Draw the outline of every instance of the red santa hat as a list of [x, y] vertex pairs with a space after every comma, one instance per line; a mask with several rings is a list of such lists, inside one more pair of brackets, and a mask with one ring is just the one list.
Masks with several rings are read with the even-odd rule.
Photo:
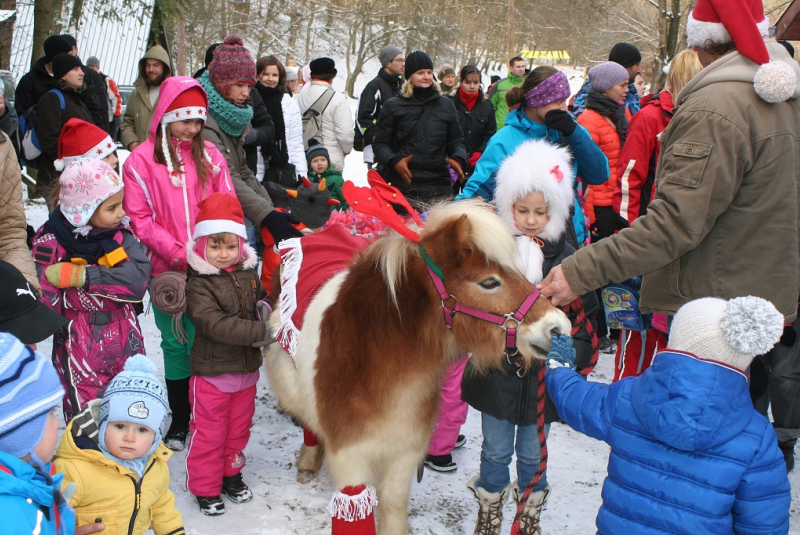
[[194, 241], [202, 237], [220, 233], [231, 233], [245, 239], [247, 238], [242, 207], [235, 195], [227, 193], [214, 192], [198, 204], [200, 211], [197, 216], [193, 237]]
[[705, 47], [709, 42], [716, 44], [734, 43], [738, 52], [760, 66], [753, 80], [756, 93], [765, 101], [773, 103], [786, 101], [794, 94], [797, 83], [797, 77], [794, 71], [788, 64], [781, 61], [771, 61], [764, 40], [769, 34], [769, 22], [764, 13], [762, 0], [698, 0], [688, 19], [686, 27], [688, 46]]
[[68, 164], [79, 159], [93, 159], [100, 160], [112, 154], [117, 148], [116, 144], [107, 133], [93, 124], [77, 118], [71, 118], [64, 125], [61, 131], [58, 142], [58, 159], [54, 161], [54, 168], [58, 171], [63, 171]]
[[198, 86], [194, 86], [180, 93], [167, 108], [161, 120], [162, 125], [185, 120], [198, 119], [206, 121], [207, 113], [207, 101], [206, 96], [202, 88]]

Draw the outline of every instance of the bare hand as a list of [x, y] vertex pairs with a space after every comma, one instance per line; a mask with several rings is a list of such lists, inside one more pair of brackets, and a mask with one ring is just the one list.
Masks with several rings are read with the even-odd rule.
[[3, 95], [1, 93], [0, 95], [0, 116], [1, 116], [5, 115], [6, 111], [6, 108]]
[[94, 523], [81, 526], [75, 528], [74, 535], [86, 535], [102, 532], [105, 528], [104, 523]]
[[448, 158], [444, 160], [448, 164], [455, 170], [459, 178], [459, 181], [462, 185], [466, 180], [466, 178], [462, 168], [459, 162], [452, 158]]
[[562, 306], [570, 303], [580, 296], [572, 289], [563, 273], [562, 267], [560, 265], [551, 269], [550, 274], [536, 287], [541, 290], [542, 295], [550, 300], [554, 306]]
[[137, 141], [132, 141], [128, 146], [128, 149], [131, 153], [140, 143]]
[[409, 161], [413, 158], [413, 155], [408, 155], [397, 162], [394, 166], [395, 171], [399, 174], [402, 179], [406, 184], [410, 185], [412, 180], [412, 174], [408, 166]]

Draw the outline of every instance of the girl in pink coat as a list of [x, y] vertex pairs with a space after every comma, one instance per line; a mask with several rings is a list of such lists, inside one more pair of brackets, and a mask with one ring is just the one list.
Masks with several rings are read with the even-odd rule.
[[33, 254], [42, 290], [43, 302], [70, 321], [54, 335], [52, 359], [65, 390], [63, 409], [67, 422], [90, 401], [100, 397], [113, 377], [121, 372], [127, 359], [136, 354], [144, 353], [143, 334], [138, 322], [135, 307], [144, 297], [152, 270], [143, 246], [129, 228], [129, 221], [122, 207], [123, 182], [111, 166], [101, 160], [75, 159], [61, 174], [57, 191], [58, 204], [33, 240]]
[[[202, 132], [208, 109], [207, 95], [198, 82], [189, 77], [170, 77], [162, 83], [148, 139], [136, 147], [123, 166], [123, 178], [126, 188], [124, 207], [131, 219], [132, 226], [149, 251], [154, 277], [168, 271], [187, 272], [187, 245], [193, 235], [199, 202], [215, 192], [235, 194], [226, 160], [212, 144], [204, 140]], [[189, 396], [189, 356], [194, 337], [194, 326], [185, 313], [176, 318], [161, 311], [153, 304], [154, 318], [162, 336], [161, 346], [164, 356], [166, 386], [173, 419], [163, 443], [172, 449], [182, 451], [188, 433], [190, 413]], [[186, 336], [176, 337], [173, 328], [179, 324]]]

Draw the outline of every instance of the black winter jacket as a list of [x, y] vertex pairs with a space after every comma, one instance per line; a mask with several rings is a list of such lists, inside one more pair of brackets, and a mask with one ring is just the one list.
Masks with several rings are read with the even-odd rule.
[[[497, 131], [494, 108], [489, 100], [484, 100], [483, 91], [479, 93], [478, 100], [472, 110], [468, 111], [460, 96], [460, 89], [449, 97], [453, 100], [464, 137], [467, 154], [470, 158], [474, 152], [482, 153], [485, 149], [489, 140]], [[466, 177], [470, 176], [473, 169], [465, 169]]]
[[108, 109], [109, 103], [106, 83], [102, 75], [86, 66], [82, 66], [82, 70], [84, 74], [84, 82], [87, 87], [82, 96], [84, 102], [91, 115], [91, 122], [108, 133], [109, 127], [109, 113]]
[[358, 105], [357, 116], [357, 126], [363, 129], [364, 145], [369, 145], [373, 143], [376, 131], [376, 127], [382, 106], [391, 98], [401, 96], [402, 78], [398, 76], [392, 76], [382, 68], [376, 77], [367, 84], [361, 94]]
[[42, 148], [42, 152], [39, 162], [39, 167], [37, 183], [46, 188], [53, 185], [57, 179], [58, 174], [53, 165], [54, 161], [58, 156], [58, 141], [62, 127], [70, 118], [77, 118], [92, 123], [92, 118], [90, 112], [83, 100], [83, 92], [78, 92], [72, 89], [58, 89], [64, 97], [65, 105], [63, 113], [61, 112], [59, 99], [57, 94], [47, 91], [39, 100], [36, 110], [36, 122], [35, 129]]
[[40, 98], [50, 89], [55, 88], [55, 81], [45, 68], [45, 58], [40, 58], [34, 65], [31, 70], [20, 79], [15, 91], [15, 96], [14, 107], [18, 115], [22, 116], [25, 111], [38, 104]]
[[247, 164], [251, 171], [255, 174], [257, 170], [257, 148], [269, 144], [273, 141], [275, 134], [275, 129], [274, 122], [267, 109], [259, 92], [254, 85], [250, 92], [254, 112], [250, 127], [256, 130], [256, 137], [253, 142], [244, 146]]
[[[383, 166], [383, 178], [394, 185], [411, 201], [417, 203], [434, 201], [439, 198], [453, 195], [450, 174], [445, 159], [450, 158], [457, 160], [464, 169], [467, 163], [467, 156], [463, 136], [454, 105], [450, 99], [434, 91], [417, 88], [412, 98], [400, 97], [392, 99], [383, 105], [373, 146], [376, 161]], [[395, 171], [394, 166], [399, 160], [408, 155], [414, 155], [409, 164], [413, 182], [408, 186]], [[423, 114], [424, 106], [431, 107], [424, 123], [410, 139], [406, 140]]]
[[[466, 365], [462, 381], [462, 399], [475, 409], [488, 414], [496, 418], [506, 420], [520, 426], [535, 424], [537, 416], [538, 373], [540, 368], [535, 364], [523, 378], [518, 377], [516, 367], [504, 360], [503, 369], [491, 371], [484, 375], [476, 373], [471, 362]], [[576, 354], [575, 365], [578, 370], [585, 368], [590, 364], [593, 354], [597, 349], [596, 326], [593, 319], [599, 307], [595, 292], [590, 292], [580, 298], [582, 306], [575, 306], [576, 302], [565, 310], [575, 332], [575, 326], [582, 325], [572, 336]], [[557, 243], [545, 242], [543, 272], [545, 278], [553, 267], [558, 265], [567, 257], [574, 253], [572, 246], [567, 244], [563, 236]], [[550, 398], [546, 395], [545, 408], [545, 423], [559, 421], [558, 415]]]

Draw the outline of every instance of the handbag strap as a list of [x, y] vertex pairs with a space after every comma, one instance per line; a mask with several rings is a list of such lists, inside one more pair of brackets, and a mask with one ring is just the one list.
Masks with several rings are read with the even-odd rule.
[[414, 135], [418, 132], [424, 122], [425, 119], [429, 113], [433, 106], [433, 101], [426, 103], [423, 107], [423, 111], [420, 117], [410, 132], [400, 141], [396, 142], [395, 149], [398, 150], [407, 142], [412, 139]]

